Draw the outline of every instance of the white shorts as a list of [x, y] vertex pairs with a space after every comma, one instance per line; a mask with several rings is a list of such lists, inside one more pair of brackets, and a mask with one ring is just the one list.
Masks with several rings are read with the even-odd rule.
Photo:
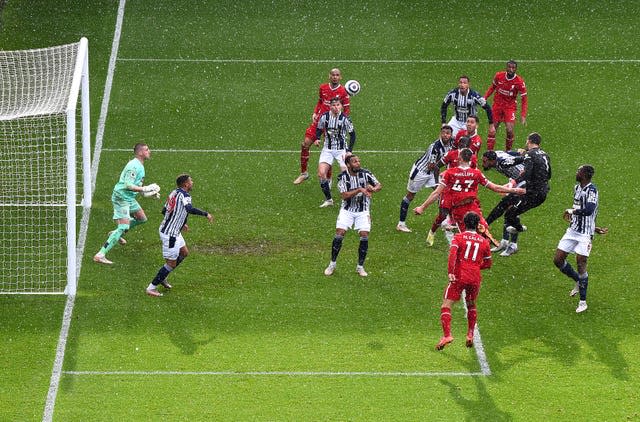
[[423, 188], [427, 187], [432, 188], [437, 185], [437, 181], [433, 172], [427, 173], [423, 171], [417, 169], [414, 164], [409, 174], [409, 179], [407, 185], [407, 191], [412, 193], [416, 193]]
[[186, 243], [181, 233], [176, 238], [173, 247], [170, 247], [170, 236], [167, 235], [161, 232], [159, 232], [160, 237], [162, 242], [162, 248], [163, 258], [171, 260], [175, 260], [178, 258], [180, 249], [187, 244]]
[[351, 228], [359, 232], [363, 231], [370, 232], [371, 226], [371, 220], [369, 211], [357, 212], [352, 212], [341, 208], [338, 217], [336, 224], [336, 228], [345, 230], [349, 230]]
[[455, 139], [456, 135], [460, 130], [465, 129], [466, 131], [466, 122], [461, 122], [456, 119], [455, 114], [448, 123], [448, 125], [452, 127], [453, 131], [452, 134], [452, 138], [451, 143]]
[[574, 253], [579, 255], [588, 257], [590, 253], [592, 245], [592, 241], [591, 236], [578, 233], [569, 227], [556, 248], [568, 253]]
[[346, 165], [344, 159], [346, 154], [346, 150], [342, 149], [343, 150], [334, 150], [323, 148], [320, 154], [319, 163], [326, 163], [332, 165], [334, 160], [337, 161], [342, 171], [346, 170]]

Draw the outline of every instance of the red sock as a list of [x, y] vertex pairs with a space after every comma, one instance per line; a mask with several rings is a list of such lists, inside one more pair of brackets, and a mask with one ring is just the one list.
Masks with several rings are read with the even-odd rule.
[[432, 225], [431, 230], [434, 234], [435, 233], [447, 216], [447, 214], [440, 212], [436, 217]]
[[491, 136], [488, 136], [487, 139], [487, 149], [490, 150], [494, 150], [496, 140], [495, 135]]
[[447, 337], [451, 336], [451, 313], [450, 308], [446, 307], [442, 307], [441, 309], [441, 313], [440, 318], [444, 336]]
[[512, 135], [511, 137], [507, 137], [505, 143], [505, 149], [506, 151], [510, 151], [512, 148], [514, 142], [514, 138]]
[[300, 159], [301, 167], [301, 173], [303, 173], [307, 172], [309, 158], [310, 154], [309, 149], [310, 148], [302, 146], [301, 149]]
[[473, 334], [477, 319], [477, 310], [475, 304], [473, 305], [468, 305], [467, 315], [468, 323], [468, 332], [469, 334]]

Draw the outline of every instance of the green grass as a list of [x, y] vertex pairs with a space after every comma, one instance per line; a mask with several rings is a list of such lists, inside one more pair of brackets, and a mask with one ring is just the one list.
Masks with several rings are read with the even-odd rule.
[[[453, 6], [445, 2], [391, 4], [373, 1], [327, 5], [319, 18], [316, 4], [293, 2], [128, 2], [105, 126], [104, 141], [80, 281], [65, 354], [63, 371], [125, 371], [114, 375], [62, 375], [53, 420], [637, 420], [640, 333], [635, 304], [637, 197], [636, 101], [633, 91], [640, 64], [637, 15], [640, 7], [633, 2], [557, 2], [537, 0], [507, 11], [499, 1]], [[437, 134], [441, 98], [464, 72], [480, 93], [508, 58], [518, 59], [530, 94], [528, 127], [516, 126], [517, 146], [531, 130], [540, 132], [553, 164], [552, 190], [546, 204], [523, 215], [530, 230], [521, 237], [520, 252], [507, 259], [498, 258], [486, 274], [479, 303], [479, 325], [492, 376], [326, 376], [250, 375], [243, 372], [391, 372], [478, 373], [476, 354], [461, 343], [466, 323], [461, 305], [454, 308], [454, 343], [440, 354], [432, 349], [441, 334], [438, 315], [446, 274], [446, 243], [440, 233], [432, 249], [423, 243], [432, 215], [407, 220], [414, 233], [401, 235], [394, 230], [410, 164]], [[348, 232], [333, 278], [321, 274], [329, 259], [337, 209], [318, 209], [322, 196], [315, 177], [299, 187], [291, 184], [298, 171], [298, 155], [297, 150], [315, 103], [317, 88], [333, 65], [362, 83], [362, 93], [351, 101], [362, 161], [381, 181], [385, 188], [374, 196], [367, 280], [356, 276], [357, 234]], [[157, 234], [161, 202], [141, 200], [150, 221], [127, 235], [129, 243], [110, 252], [114, 267], [95, 266], [90, 258], [113, 227], [109, 197], [112, 186], [138, 139], [149, 143], [154, 153], [146, 165], [148, 178], [168, 191], [179, 172], [189, 172], [195, 180], [194, 204], [215, 215], [215, 225], [193, 216], [185, 236], [192, 255], [170, 276], [174, 289], [158, 300], [145, 297], [144, 289], [162, 262]], [[0, 420], [42, 420], [65, 301], [63, 297], [0, 296]], [[112, 2], [9, 1], [3, 9], [0, 44], [3, 49], [37, 48], [89, 38], [93, 133], [97, 129], [118, 4]], [[590, 263], [589, 311], [575, 315], [576, 301], [567, 297], [572, 283], [552, 265], [552, 256], [565, 228], [560, 212], [570, 205], [576, 167], [587, 162], [595, 165], [601, 203], [599, 223], [610, 227], [610, 235], [596, 237]], [[130, 371], [239, 372], [235, 375], [134, 374]], [[219, 62], [214, 59], [280, 59], [284, 62]], [[485, 211], [498, 200], [494, 193], [482, 191]], [[259, 150], [264, 152], [177, 152], [183, 150]], [[315, 171], [318, 154], [314, 149], [309, 170]], [[498, 146], [504, 143], [504, 127], [498, 134]], [[486, 173], [491, 180], [503, 180], [494, 172]]]

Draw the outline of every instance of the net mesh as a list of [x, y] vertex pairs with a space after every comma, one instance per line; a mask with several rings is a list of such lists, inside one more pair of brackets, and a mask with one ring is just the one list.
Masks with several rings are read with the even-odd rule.
[[66, 112], [77, 53], [77, 44], [44, 49], [8, 52], [0, 52], [0, 187], [0, 293], [60, 293], [64, 291], [67, 275], [67, 206], [66, 202], [67, 164], [66, 150], [67, 140], [67, 119]]

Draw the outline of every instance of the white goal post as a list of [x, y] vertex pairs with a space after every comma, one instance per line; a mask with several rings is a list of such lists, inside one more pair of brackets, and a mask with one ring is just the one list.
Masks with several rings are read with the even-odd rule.
[[[84, 38], [76, 43], [40, 49], [13, 51], [0, 51], [0, 187], [0, 294], [62, 294], [75, 295], [77, 283], [76, 241], [77, 225], [76, 206], [91, 208], [90, 132], [88, 54], [88, 40]], [[82, 152], [79, 157], [76, 151], [80, 144]]]

